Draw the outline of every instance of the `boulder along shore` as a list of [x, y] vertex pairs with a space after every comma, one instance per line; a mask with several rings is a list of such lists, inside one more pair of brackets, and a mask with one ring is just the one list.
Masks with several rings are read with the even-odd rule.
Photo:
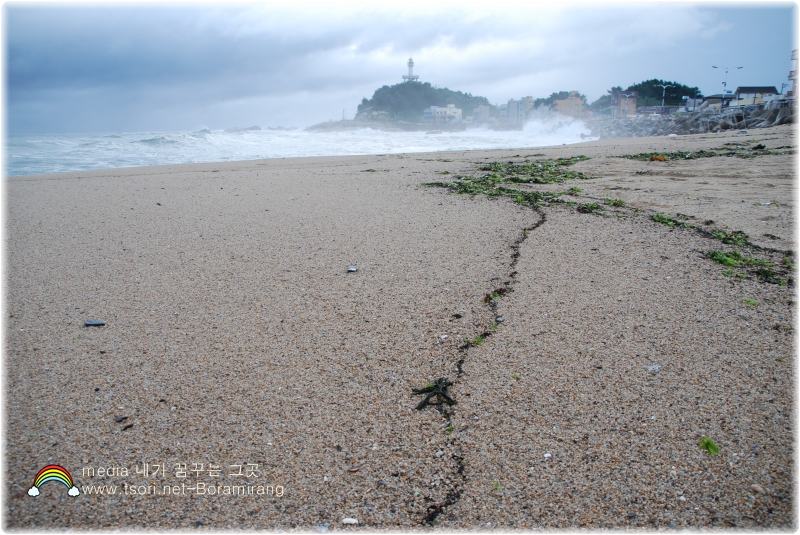
[[695, 112], [670, 115], [638, 115], [631, 117], [619, 118], [607, 116], [596, 116], [582, 119], [591, 130], [592, 135], [602, 139], [622, 137], [635, 137], [713, 133], [729, 130], [737, 130], [761, 128], [792, 124], [796, 122], [795, 108], [786, 108], [764, 110], [740, 108], [727, 110], [720, 112], [707, 108], [699, 109]]

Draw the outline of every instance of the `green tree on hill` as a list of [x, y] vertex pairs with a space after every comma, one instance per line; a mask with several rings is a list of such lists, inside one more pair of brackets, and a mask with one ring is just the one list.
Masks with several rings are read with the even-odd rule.
[[663, 88], [656, 84], [669, 85], [674, 87], [667, 87], [664, 95], [665, 99], [665, 105], [670, 106], [676, 106], [681, 104], [683, 95], [691, 98], [703, 96], [701, 91], [696, 87], [691, 87], [672, 81], [666, 81], [658, 79], [651, 79], [630, 86], [624, 91], [638, 91], [638, 95], [637, 106], [660, 106], [662, 101], [662, 94]]
[[413, 121], [421, 119], [424, 109], [433, 106], [446, 106], [449, 102], [462, 110], [462, 116], [471, 115], [474, 109], [481, 105], [489, 105], [488, 98], [443, 88], [432, 87], [430, 83], [410, 82], [403, 82], [392, 86], [384, 86], [376, 90], [371, 99], [364, 98], [358, 107], [357, 114], [364, 112], [387, 112], [391, 118]]
[[611, 93], [615, 91], [619, 92], [638, 91], [637, 107], [650, 106], [661, 106], [663, 88], [656, 84], [672, 85], [666, 89], [664, 102], [666, 106], [676, 106], [681, 104], [683, 96], [702, 98], [704, 94], [696, 87], [690, 87], [676, 82], [651, 79], [629, 86], [623, 90], [621, 86], [616, 86], [607, 91], [607, 94], [600, 97], [589, 105], [586, 109], [602, 114], [610, 114], [611, 102]]

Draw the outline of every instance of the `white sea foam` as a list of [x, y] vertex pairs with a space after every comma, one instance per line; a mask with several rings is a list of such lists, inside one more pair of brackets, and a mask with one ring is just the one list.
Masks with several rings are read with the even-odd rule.
[[587, 136], [591, 133], [582, 122], [563, 117], [552, 116], [546, 119], [536, 119], [527, 123], [522, 131], [498, 131], [482, 128], [436, 134], [421, 132], [386, 132], [369, 129], [337, 131], [271, 130], [228, 132], [205, 129], [194, 132], [156, 132], [89, 134], [11, 135], [7, 137], [6, 157], [6, 175], [11, 176], [154, 165], [235, 161], [290, 157], [356, 155], [514, 148], [530, 148], [574, 143], [584, 141], [581, 135]]

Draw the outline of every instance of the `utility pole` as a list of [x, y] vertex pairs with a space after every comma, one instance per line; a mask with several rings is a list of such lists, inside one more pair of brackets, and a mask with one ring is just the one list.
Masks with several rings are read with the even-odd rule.
[[623, 96], [626, 98], [625, 105], [625, 114], [626, 118], [628, 114], [628, 98], [631, 96], [633, 96], [633, 93], [627, 94], [628, 93], [624, 93], [620, 95]]
[[675, 87], [674, 85], [656, 84], [654, 85], [659, 86], [663, 88], [662, 91], [662, 112], [666, 110], [664, 110], [665, 96], [665, 92], [666, 88], [671, 87]]

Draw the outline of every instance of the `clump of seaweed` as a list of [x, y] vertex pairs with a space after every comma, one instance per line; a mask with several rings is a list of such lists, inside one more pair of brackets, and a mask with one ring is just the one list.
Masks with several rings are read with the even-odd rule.
[[652, 220], [659, 223], [666, 224], [667, 226], [692, 227], [689, 224], [672, 217], [665, 214], [658, 213], [652, 216]]
[[590, 159], [586, 156], [580, 155], [575, 157], [540, 160], [518, 164], [511, 161], [507, 163], [493, 162], [484, 165], [480, 170], [489, 172], [506, 182], [517, 183], [531, 183], [546, 184], [559, 183], [574, 179], [585, 180], [591, 177], [581, 172], [566, 169], [570, 166], [578, 162]]
[[727, 244], [740, 246], [744, 246], [748, 244], [749, 238], [747, 234], [742, 231], [735, 231], [728, 233], [720, 231], [714, 231], [711, 235], [713, 238], [718, 239]]
[[484, 338], [481, 336], [477, 336], [473, 339], [467, 339], [469, 338], [464, 339], [465, 344], [469, 346], [477, 346], [481, 345], [484, 341]]
[[[751, 257], [747, 257], [737, 251], [724, 251], [714, 250], [705, 252], [705, 256], [717, 263], [730, 268], [737, 267], [751, 268], [756, 268], [754, 272], [752, 271], [759, 281], [783, 286], [794, 283], [791, 277], [784, 278], [772, 268], [776, 267], [774, 263]], [[741, 278], [745, 278], [748, 276], [729, 269], [721, 274], [727, 276], [735, 276]], [[777, 267], [785, 269], [785, 265]], [[788, 270], [783, 275], [788, 274]]]
[[423, 184], [430, 187], [444, 187], [457, 194], [484, 195], [491, 197], [509, 197], [515, 202], [522, 205], [537, 208], [544, 204], [558, 202], [558, 197], [563, 193], [554, 192], [524, 191], [506, 187], [501, 185], [504, 181], [502, 177], [493, 174], [479, 177], [465, 176], [458, 177], [456, 181], [444, 182], [432, 182]]
[[[444, 187], [457, 194], [482, 195], [489, 197], [507, 197], [519, 204], [533, 208], [538, 208], [545, 204], [563, 203], [558, 198], [568, 192], [554, 192], [526, 191], [507, 187], [506, 184], [525, 183], [551, 184], [576, 179], [584, 180], [592, 178], [585, 174], [567, 169], [574, 163], [587, 160], [590, 158], [582, 155], [576, 157], [551, 159], [519, 164], [511, 163], [491, 162], [483, 165], [480, 169], [489, 173], [479, 176], [458, 176], [455, 180], [447, 182], [430, 182], [423, 185], [431, 187]], [[570, 188], [570, 194], [578, 194], [580, 188]]]
[[[765, 282], [776, 284], [780, 284], [781, 280], [773, 270], [768, 267], [760, 267], [756, 272], [757, 277], [760, 281]], [[785, 282], [782, 284], [780, 285], [785, 285]]]
[[705, 436], [699, 441], [699, 446], [707, 451], [710, 455], [715, 456], [719, 455], [720, 451], [719, 446], [709, 437]]
[[754, 147], [747, 152], [741, 151], [735, 151], [731, 154], [726, 154], [726, 156], [736, 156], [740, 158], [746, 158], [744, 159], [754, 158], [758, 156], [775, 155], [791, 155], [795, 154], [795, 150], [771, 150], [767, 149], [761, 150], [758, 149], [759, 146], [763, 147], [763, 145], [759, 145]]
[[708, 258], [719, 264], [730, 267], [739, 267], [746, 259], [742, 254], [737, 251], [733, 251], [727, 252], [715, 250], [716, 251], [708, 251], [705, 253]]
[[650, 161], [654, 158], [663, 157], [667, 160], [681, 160], [720, 156], [723, 155], [715, 151], [703, 150], [691, 152], [652, 152], [614, 156], [616, 157], [640, 161]]
[[[427, 406], [445, 403], [449, 405], [453, 405], [457, 402], [449, 395], [448, 388], [454, 384], [445, 378], [438, 378], [432, 383], [427, 383], [425, 387], [421, 389], [412, 389], [412, 395], [427, 395], [417, 406], [416, 409], [421, 410]], [[430, 402], [434, 397], [438, 399], [435, 404]]]
[[[622, 158], [640, 161], [667, 160], [682, 160], [712, 157], [719, 157], [724, 156], [728, 157], [753, 158], [757, 156], [774, 155], [786, 155], [794, 154], [795, 150], [766, 150], [762, 145], [758, 145], [750, 149], [746, 149], [736, 146], [723, 146], [722, 148], [714, 150], [702, 150], [686, 152], [675, 151], [669, 152], [653, 152], [623, 155], [614, 157]], [[637, 172], [637, 174], [645, 174]], [[763, 148], [758, 149], [759, 146]]]
[[603, 209], [602, 206], [597, 203], [590, 203], [586, 204], [581, 204], [577, 206], [577, 211], [583, 213], [593, 213], [602, 212]]

